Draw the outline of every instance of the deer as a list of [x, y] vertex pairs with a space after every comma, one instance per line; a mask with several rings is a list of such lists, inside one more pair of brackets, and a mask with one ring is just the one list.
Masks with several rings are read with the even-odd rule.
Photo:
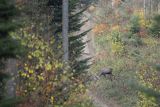
[[112, 72], [114, 70], [111, 68], [103, 68], [100, 70], [100, 74], [99, 77], [104, 76], [106, 79], [108, 75], [109, 77], [109, 78], [112, 82], [113, 78], [113, 76], [114, 76]]

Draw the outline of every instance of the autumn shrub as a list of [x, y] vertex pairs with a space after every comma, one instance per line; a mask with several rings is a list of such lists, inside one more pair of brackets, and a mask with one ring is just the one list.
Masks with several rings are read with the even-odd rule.
[[138, 16], [139, 18], [139, 23], [141, 28], [148, 28], [150, 26], [150, 22], [146, 17], [144, 11], [145, 10], [135, 10], [134, 12], [134, 16]]
[[51, 46], [54, 42], [53, 38], [49, 43], [44, 41], [41, 37], [36, 36], [36, 35], [25, 32], [25, 29], [22, 29], [23, 34], [22, 32], [21, 36], [17, 37], [23, 40], [21, 41], [23, 45], [27, 50], [26, 54], [20, 62], [19, 60], [18, 67], [19, 73], [17, 77], [18, 82], [17, 85], [17, 96], [23, 96], [25, 99], [23, 103], [18, 106], [23, 107], [43, 107], [47, 106], [62, 107], [70, 101], [70, 97], [74, 96], [73, 92], [74, 93], [78, 93], [80, 95], [85, 92], [86, 88], [82, 80], [83, 78], [79, 78], [81, 77], [80, 75], [78, 79], [73, 77], [73, 72], [71, 72], [71, 68], [67, 65], [62, 63], [61, 61], [57, 60], [56, 56], [53, 51]]
[[95, 50], [99, 51], [103, 49], [103, 50], [107, 50], [112, 52], [113, 54], [118, 55], [123, 55], [125, 53], [125, 49], [124, 45], [125, 45], [122, 39], [122, 33], [116, 29], [110, 32], [105, 32], [101, 34], [101, 36], [96, 37], [96, 41], [95, 39], [98, 48]]
[[114, 31], [110, 33], [112, 34], [108, 36], [108, 40], [110, 41], [111, 51], [116, 54], [118, 55], [122, 55], [125, 51], [124, 45], [122, 41], [122, 37], [120, 36], [122, 36], [120, 32], [118, 31]]
[[109, 26], [108, 25], [104, 23], [99, 23], [101, 24], [96, 25], [93, 29], [92, 31], [97, 35], [101, 34], [106, 31], [107, 31]]

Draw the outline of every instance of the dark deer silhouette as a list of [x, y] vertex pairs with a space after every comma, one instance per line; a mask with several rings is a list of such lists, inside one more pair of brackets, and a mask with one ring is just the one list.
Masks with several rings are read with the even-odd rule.
[[103, 76], [107, 78], [108, 75], [111, 80], [112, 81], [113, 74], [112, 71], [114, 69], [110, 68], [104, 68], [100, 70], [100, 76], [99, 74], [100, 77]]

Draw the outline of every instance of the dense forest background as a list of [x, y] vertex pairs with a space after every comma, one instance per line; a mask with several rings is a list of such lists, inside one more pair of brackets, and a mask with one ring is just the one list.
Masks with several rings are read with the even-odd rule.
[[160, 25], [160, 0], [0, 0], [0, 107], [160, 107]]

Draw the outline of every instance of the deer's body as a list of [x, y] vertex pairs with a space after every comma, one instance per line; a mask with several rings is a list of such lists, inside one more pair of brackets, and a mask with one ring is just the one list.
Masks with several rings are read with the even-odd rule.
[[109, 76], [109, 77], [112, 81], [112, 76], [113, 76], [112, 72], [112, 68], [104, 68], [100, 70], [100, 78], [102, 76], [106, 77]]

